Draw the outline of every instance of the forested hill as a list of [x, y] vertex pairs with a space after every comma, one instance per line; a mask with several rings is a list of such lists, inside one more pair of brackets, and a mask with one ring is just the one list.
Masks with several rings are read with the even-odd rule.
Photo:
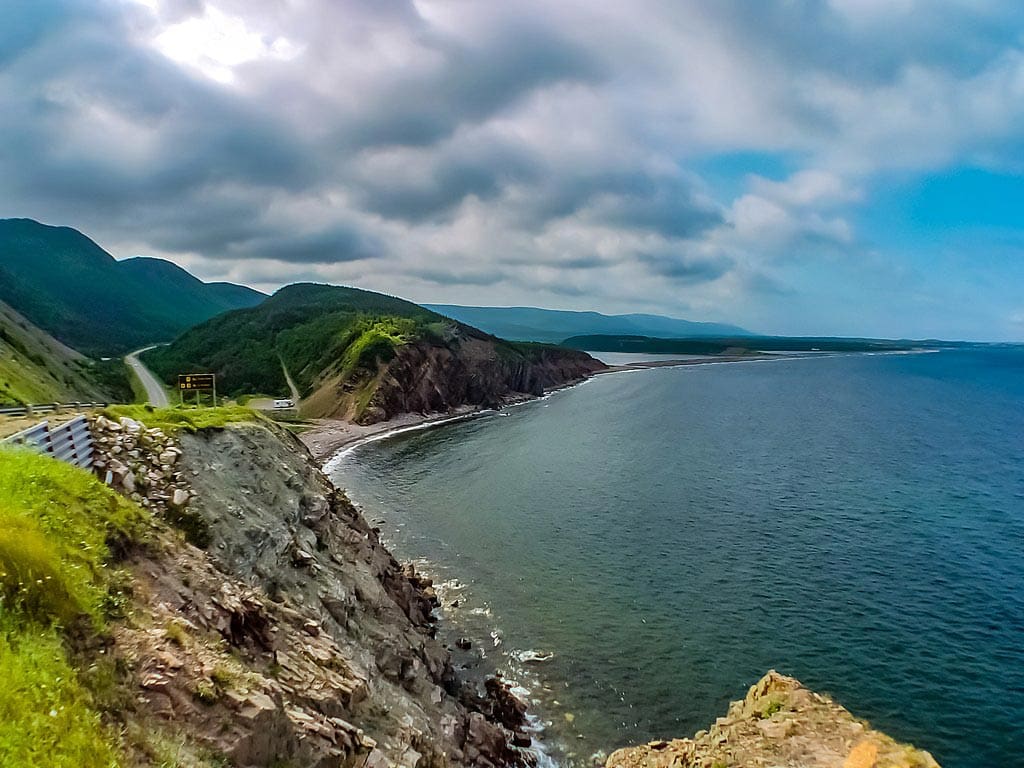
[[171, 345], [148, 352], [143, 360], [170, 384], [178, 373], [194, 370], [215, 371], [225, 393], [282, 396], [289, 392], [286, 370], [298, 388], [304, 414], [312, 416], [338, 416], [369, 422], [410, 411], [442, 411], [459, 404], [495, 405], [514, 393], [539, 394], [545, 389], [578, 379], [604, 366], [584, 353], [546, 345], [510, 343], [401, 299], [355, 288], [313, 284], [296, 284], [283, 288], [259, 306], [220, 315], [186, 332]]
[[227, 284], [207, 284], [167, 261], [139, 257], [120, 262], [84, 234], [71, 228], [45, 225], [30, 219], [4, 219], [0, 221], [0, 301], [4, 301], [37, 326], [72, 348], [91, 356], [114, 356], [151, 342], [168, 341], [187, 328], [226, 310], [255, 305], [265, 298], [263, 294], [245, 287]]
[[592, 311], [574, 311], [545, 309], [532, 307], [497, 307], [426, 304], [428, 308], [506, 339], [558, 343], [569, 337], [579, 335], [639, 335], [665, 338], [742, 336], [751, 334], [738, 326], [720, 323], [700, 322], [652, 314], [634, 314], [608, 315]]

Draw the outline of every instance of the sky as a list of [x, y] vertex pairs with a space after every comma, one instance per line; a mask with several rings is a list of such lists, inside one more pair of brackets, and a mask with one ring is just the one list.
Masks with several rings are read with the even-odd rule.
[[765, 333], [1024, 340], [1024, 5], [1015, 0], [371, 0], [3, 0], [0, 27], [0, 214], [76, 227], [120, 258], [143, 254], [171, 259], [206, 280], [230, 280], [268, 291], [298, 280], [350, 284], [425, 302], [650, 312], [737, 324]]

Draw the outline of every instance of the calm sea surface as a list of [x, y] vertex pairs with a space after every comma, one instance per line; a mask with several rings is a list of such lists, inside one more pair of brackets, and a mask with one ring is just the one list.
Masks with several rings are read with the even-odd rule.
[[[770, 667], [794, 675], [894, 736], [930, 750], [945, 768], [1024, 766], [1024, 349], [1004, 348], [911, 355], [852, 356], [657, 369], [601, 376], [578, 387], [497, 415], [391, 438], [358, 448], [337, 462], [332, 475], [379, 525], [400, 557], [425, 560], [460, 604], [446, 612], [451, 624], [477, 641], [457, 662], [471, 667], [504, 669], [528, 688], [563, 763], [582, 762], [595, 752], [657, 737], [685, 736], [706, 727]], [[543, 663], [522, 662], [526, 650], [555, 655]]]

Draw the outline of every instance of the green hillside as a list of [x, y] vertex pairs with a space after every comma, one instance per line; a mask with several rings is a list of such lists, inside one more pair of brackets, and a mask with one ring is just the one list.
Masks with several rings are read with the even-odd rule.
[[0, 301], [5, 301], [33, 323], [69, 346], [90, 355], [117, 355], [151, 342], [170, 340], [183, 330], [224, 311], [257, 303], [265, 297], [252, 289], [222, 284], [205, 284], [167, 261], [138, 258], [120, 262], [83, 234], [71, 228], [47, 226], [29, 219], [0, 219]]
[[302, 393], [307, 392], [317, 377], [334, 362], [344, 359], [351, 366], [378, 355], [386, 356], [395, 345], [428, 332], [432, 322], [440, 329], [444, 319], [410, 302], [354, 288], [309, 284], [295, 284], [281, 289], [261, 305], [218, 316], [186, 332], [172, 344], [143, 354], [145, 363], [169, 384], [174, 382], [176, 374], [196, 370], [216, 372], [225, 394], [289, 392], [282, 366], [283, 361]]
[[[601, 366], [584, 354], [550, 347], [506, 342], [401, 299], [353, 288], [312, 284], [296, 284], [283, 288], [259, 306], [223, 314], [189, 330], [168, 346], [146, 352], [142, 359], [160, 377], [172, 384], [179, 373], [198, 371], [217, 373], [219, 391], [229, 395], [256, 393], [283, 397], [289, 390], [283, 367], [287, 368], [312, 415], [345, 413], [357, 419], [379, 394], [381, 382], [391, 389], [392, 399], [383, 410], [412, 409], [419, 402], [430, 402], [437, 392], [451, 391], [440, 400], [483, 402], [496, 393], [549, 384], [536, 366], [556, 367], [568, 360], [576, 364]], [[433, 376], [440, 379], [421, 392], [420, 384]], [[396, 360], [405, 355], [403, 366]]]
[[30, 323], [6, 304], [0, 302], [0, 405], [15, 405], [35, 403], [86, 401], [131, 400], [126, 368], [121, 360], [93, 361], [70, 349]]

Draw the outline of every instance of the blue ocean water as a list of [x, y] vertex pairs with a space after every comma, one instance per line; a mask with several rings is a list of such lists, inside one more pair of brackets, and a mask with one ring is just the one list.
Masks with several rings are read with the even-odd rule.
[[[1024, 349], [1007, 347], [906, 355], [865, 355], [667, 368], [608, 375], [494, 416], [396, 437], [359, 448], [340, 461], [332, 473], [375, 520], [402, 558], [424, 558], [441, 578], [457, 580], [450, 620], [486, 641], [459, 658], [465, 665], [498, 667], [523, 680], [566, 763], [585, 762], [591, 753], [658, 737], [682, 737], [706, 727], [770, 667], [795, 676], [895, 737], [929, 750], [947, 768], [1024, 766]], [[545, 664], [519, 663], [526, 649], [554, 653]]]

